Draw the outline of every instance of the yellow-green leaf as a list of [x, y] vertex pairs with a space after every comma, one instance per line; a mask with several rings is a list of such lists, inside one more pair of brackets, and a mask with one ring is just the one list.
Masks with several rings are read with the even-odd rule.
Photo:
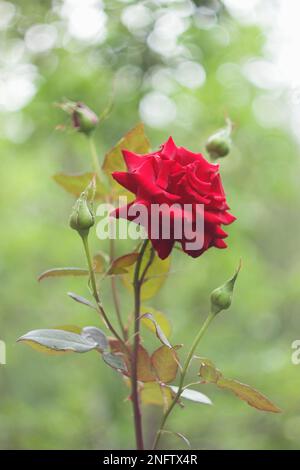
[[150, 404], [164, 407], [166, 410], [172, 402], [173, 397], [173, 393], [169, 387], [165, 387], [156, 382], [149, 382], [143, 384], [141, 388], [140, 394], [142, 403], [148, 405]]
[[269, 412], [280, 413], [281, 409], [274, 404], [264, 395], [255, 389], [248, 385], [242, 383], [235, 380], [231, 379], [220, 378], [217, 383], [218, 387], [228, 390], [234, 393], [237, 397], [246, 402], [251, 406], [259, 410]]
[[129, 150], [136, 153], [141, 154], [149, 153], [150, 149], [150, 144], [148, 138], [146, 137], [143, 124], [140, 123], [123, 136], [117, 144], [106, 154], [103, 165], [103, 172], [107, 175], [112, 186], [113, 194], [116, 196], [122, 194], [132, 198], [132, 195], [114, 180], [111, 175], [113, 171], [126, 171], [126, 167], [121, 150]]
[[171, 334], [172, 329], [171, 324], [169, 320], [164, 313], [161, 312], [151, 307], [146, 306], [142, 306], [141, 309], [142, 319], [142, 323], [145, 327], [151, 331], [156, 334], [156, 328], [152, 321], [148, 318], [142, 315], [147, 314], [151, 314], [151, 315], [158, 325], [163, 332], [166, 337], [169, 338]]
[[47, 278], [59, 277], [72, 276], [84, 276], [89, 274], [89, 270], [75, 267], [65, 267], [63, 268], [55, 268], [48, 270], [44, 272], [38, 277], [38, 281], [40, 281]]
[[159, 348], [152, 354], [151, 359], [152, 366], [155, 371], [157, 379], [164, 383], [168, 383], [173, 381], [176, 377], [177, 372], [178, 368], [178, 361], [177, 356], [175, 350], [168, 347], [164, 345]]
[[[73, 174], [58, 173], [52, 176], [55, 182], [63, 188], [69, 193], [77, 197], [83, 192], [90, 183], [93, 178], [95, 177], [94, 173], [89, 172], [89, 173], [78, 174], [72, 175]], [[94, 196], [95, 200], [103, 199], [105, 193], [105, 189], [102, 185], [100, 181], [96, 178], [96, 188]]]
[[[167, 277], [170, 267], [171, 259], [170, 255], [167, 259], [163, 260], [160, 259], [153, 250], [152, 245], [148, 243], [141, 265], [141, 274], [151, 259], [153, 259], [147, 271], [144, 282], [141, 289], [141, 299], [144, 300], [150, 299], [152, 297], [158, 292], [164, 283]], [[125, 286], [133, 293], [133, 280], [134, 266], [130, 266], [128, 269], [128, 273], [122, 277]]]
[[211, 360], [205, 358], [201, 358], [201, 362], [200, 371], [199, 375], [203, 378], [205, 382], [216, 383], [217, 383], [219, 378], [223, 376], [222, 375], [220, 371], [216, 368]]
[[145, 321], [149, 321], [154, 326], [156, 335], [159, 340], [166, 346], [170, 348], [172, 348], [172, 347], [166, 336], [160, 326], [155, 319], [151, 313], [147, 312], [148, 313], [143, 314], [141, 318], [141, 319]]
[[277, 413], [281, 412], [281, 410], [260, 392], [248, 385], [242, 383], [236, 380], [225, 378], [218, 368], [216, 368], [212, 361], [208, 359], [199, 358], [201, 359], [201, 363], [199, 375], [203, 379], [203, 383], [214, 383], [220, 388], [233, 392], [236, 396], [258, 410]]

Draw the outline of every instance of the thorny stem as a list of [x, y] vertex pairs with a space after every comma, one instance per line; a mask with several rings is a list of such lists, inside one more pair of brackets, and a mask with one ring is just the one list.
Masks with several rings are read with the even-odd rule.
[[96, 281], [95, 273], [93, 267], [92, 260], [89, 247], [88, 238], [88, 233], [85, 232], [80, 235], [82, 239], [87, 260], [89, 270], [91, 286], [93, 295], [96, 302], [97, 308], [98, 311], [104, 320], [107, 326], [113, 335], [124, 345], [124, 341], [115, 329], [108, 318], [104, 309], [101, 302], [98, 292]]
[[[141, 248], [135, 267], [133, 282], [135, 303], [134, 310], [134, 341], [132, 355], [132, 386], [131, 397], [133, 406], [136, 442], [137, 450], [143, 450], [144, 448], [142, 424], [142, 418], [139, 398], [137, 369], [138, 363], [138, 352], [140, 341], [140, 307], [141, 301], [140, 296], [143, 279], [140, 275], [141, 266], [144, 254], [149, 240], [145, 240]], [[141, 276], [144, 276], [145, 270]]]
[[178, 390], [176, 394], [168, 408], [164, 414], [161, 422], [160, 427], [156, 435], [153, 446], [153, 451], [157, 448], [161, 435], [164, 430], [165, 425], [168, 418], [175, 406], [179, 399], [184, 388], [184, 383], [185, 377], [189, 367], [194, 355], [194, 353], [201, 339], [205, 333], [209, 325], [216, 315], [216, 314], [211, 312], [207, 317], [194, 340], [188, 354], [183, 367], [179, 384]]

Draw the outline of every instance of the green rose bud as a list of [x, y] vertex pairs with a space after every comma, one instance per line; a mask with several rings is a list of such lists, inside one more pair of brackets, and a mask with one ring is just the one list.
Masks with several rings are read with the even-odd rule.
[[220, 130], [208, 138], [206, 145], [206, 149], [208, 152], [212, 160], [219, 159], [217, 158], [222, 158], [228, 155], [231, 149], [231, 145], [232, 143], [231, 139], [232, 125], [231, 121], [227, 120], [227, 127]]
[[74, 205], [70, 218], [70, 224], [71, 228], [77, 231], [81, 235], [88, 233], [89, 229], [94, 225], [95, 221], [94, 215], [91, 209], [90, 204], [87, 199], [87, 193], [85, 190], [81, 195]]
[[241, 262], [232, 278], [228, 280], [225, 284], [215, 289], [211, 294], [211, 309], [212, 313], [217, 314], [221, 311], [229, 308], [232, 302], [233, 291], [235, 283], [241, 267]]
[[65, 101], [65, 102], [58, 104], [60, 108], [71, 116], [72, 122], [72, 127], [79, 132], [86, 134], [88, 136], [92, 132], [93, 132], [99, 123], [99, 119], [97, 115], [88, 107], [84, 103], [80, 102]]
[[90, 109], [82, 103], [78, 102], [72, 114], [73, 127], [80, 132], [84, 133], [88, 135], [93, 131], [94, 131], [98, 124], [99, 120], [96, 114]]

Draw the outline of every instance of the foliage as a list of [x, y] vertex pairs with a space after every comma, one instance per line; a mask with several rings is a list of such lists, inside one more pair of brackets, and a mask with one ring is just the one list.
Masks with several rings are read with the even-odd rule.
[[[1, 405], [0, 444], [2, 448], [87, 448], [130, 447], [132, 442], [129, 407], [122, 403], [127, 388], [117, 387], [111, 368], [99, 365], [99, 354], [63, 355], [53, 358], [40, 357], [14, 344], [15, 338], [32, 327], [54, 328], [63, 321], [80, 325], [80, 329], [94, 321], [94, 311], [64, 297], [63, 293], [70, 288], [78, 299], [89, 297], [89, 290], [83, 286], [84, 277], [45, 281], [38, 289], [33, 278], [49, 266], [85, 265], [75, 236], [66, 229], [66, 214], [70, 211], [73, 200], [51, 181], [51, 175], [86, 175], [81, 183], [71, 182], [73, 196], [78, 196], [86, 186], [92, 173], [84, 137], [73, 132], [62, 134], [53, 130], [62, 119], [59, 110], [51, 104], [64, 96], [83, 101], [97, 110], [104, 109], [115, 77], [116, 85], [113, 108], [110, 116], [96, 132], [98, 154], [102, 157], [115, 142], [139, 121], [139, 101], [159, 82], [154, 73], [157, 69], [173, 69], [176, 61], [152, 51], [140, 36], [130, 32], [119, 22], [124, 3], [112, 2], [107, 10], [110, 31], [104, 44], [84, 43], [72, 39], [66, 47], [58, 47], [43, 54], [30, 53], [26, 59], [38, 70], [36, 97], [19, 111], [5, 111], [1, 116], [3, 139], [1, 143], [1, 185], [4, 196], [0, 203], [2, 218], [2, 337], [8, 344], [8, 365], [1, 368]], [[196, 150], [203, 148], [208, 136], [223, 125], [224, 113], [228, 113], [235, 124], [232, 154], [221, 164], [226, 188], [230, 196], [230, 204], [240, 222], [230, 230], [230, 247], [222, 254], [208, 253], [196, 262], [183, 260], [180, 252], [174, 252], [169, 279], [152, 303], [154, 307], [167, 313], [173, 328], [171, 337], [157, 318], [152, 314], [171, 344], [181, 341], [188, 346], [194, 329], [208, 305], [207, 293], [224, 281], [224, 277], [242, 255], [244, 268], [231, 310], [215, 326], [209, 344], [205, 339], [200, 352], [213, 358], [230, 376], [238, 373], [242, 381], [255, 383], [285, 409], [284, 415], [259, 414], [233, 401], [230, 394], [216, 394], [211, 384], [201, 387], [213, 400], [215, 407], [186, 406], [184, 421], [179, 407], [169, 424], [172, 429], [181, 429], [190, 439], [192, 447], [243, 448], [296, 448], [299, 441], [298, 369], [290, 364], [289, 345], [299, 327], [299, 261], [295, 248], [298, 229], [297, 212], [299, 196], [298, 182], [294, 175], [299, 152], [291, 136], [279, 125], [265, 126], [254, 111], [256, 99], [269, 94], [268, 90], [258, 89], [243, 73], [244, 61], [262, 54], [263, 35], [257, 27], [241, 25], [222, 8], [218, 15], [218, 23], [209, 29], [198, 28], [193, 21], [180, 38], [180, 44], [191, 49], [193, 59], [202, 63], [206, 72], [206, 81], [202, 87], [191, 89], [170, 78], [159, 83], [177, 105], [177, 117], [172, 123], [146, 129], [154, 148], [172, 132], [177, 141]], [[49, 2], [15, 2], [20, 14], [9, 30], [6, 45], [9, 52], [23, 38], [27, 29], [37, 23], [52, 22]], [[146, 395], [148, 386], [157, 389], [147, 394], [153, 402], [171, 399], [170, 389], [162, 396], [159, 383], [144, 383], [142, 394]], [[158, 348], [155, 325], [146, 317], [150, 331], [145, 333], [146, 348]], [[132, 313], [131, 297], [122, 291], [123, 312]], [[133, 246], [121, 242], [116, 257], [129, 253]], [[113, 310], [111, 299], [103, 290], [108, 310]], [[95, 252], [108, 249], [94, 240]], [[171, 435], [163, 437], [171, 446]], [[104, 287], [110, 282], [110, 277], [104, 278]], [[285, 230], [293, 220], [293, 230]], [[143, 313], [152, 312], [146, 304]], [[104, 268], [98, 279], [109, 266], [103, 262]], [[199, 430], [199, 412], [203, 428]], [[191, 371], [191, 381], [198, 374]], [[67, 26], [61, 22], [62, 32]]]

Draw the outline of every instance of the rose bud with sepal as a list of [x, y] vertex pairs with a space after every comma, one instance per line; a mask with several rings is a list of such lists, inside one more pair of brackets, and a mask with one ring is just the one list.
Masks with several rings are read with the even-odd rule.
[[99, 123], [99, 119], [97, 115], [86, 105], [82, 102], [78, 101], [78, 102], [66, 101], [57, 105], [64, 111], [70, 115], [72, 120], [72, 127], [79, 132], [83, 133], [88, 136], [95, 130]]
[[211, 312], [216, 315], [220, 312], [229, 308], [232, 302], [233, 291], [234, 289], [235, 283], [241, 267], [241, 261], [234, 275], [226, 283], [219, 287], [214, 290], [211, 294]]
[[73, 208], [70, 218], [70, 227], [78, 232], [82, 236], [88, 233], [90, 228], [94, 225], [95, 219], [89, 199], [89, 193], [90, 185], [80, 196], [77, 200]]
[[212, 160], [215, 160], [219, 158], [222, 158], [228, 155], [231, 149], [232, 141], [231, 142], [232, 125], [231, 121], [227, 118], [227, 125], [225, 128], [221, 129], [209, 137], [206, 143], [206, 148]]

